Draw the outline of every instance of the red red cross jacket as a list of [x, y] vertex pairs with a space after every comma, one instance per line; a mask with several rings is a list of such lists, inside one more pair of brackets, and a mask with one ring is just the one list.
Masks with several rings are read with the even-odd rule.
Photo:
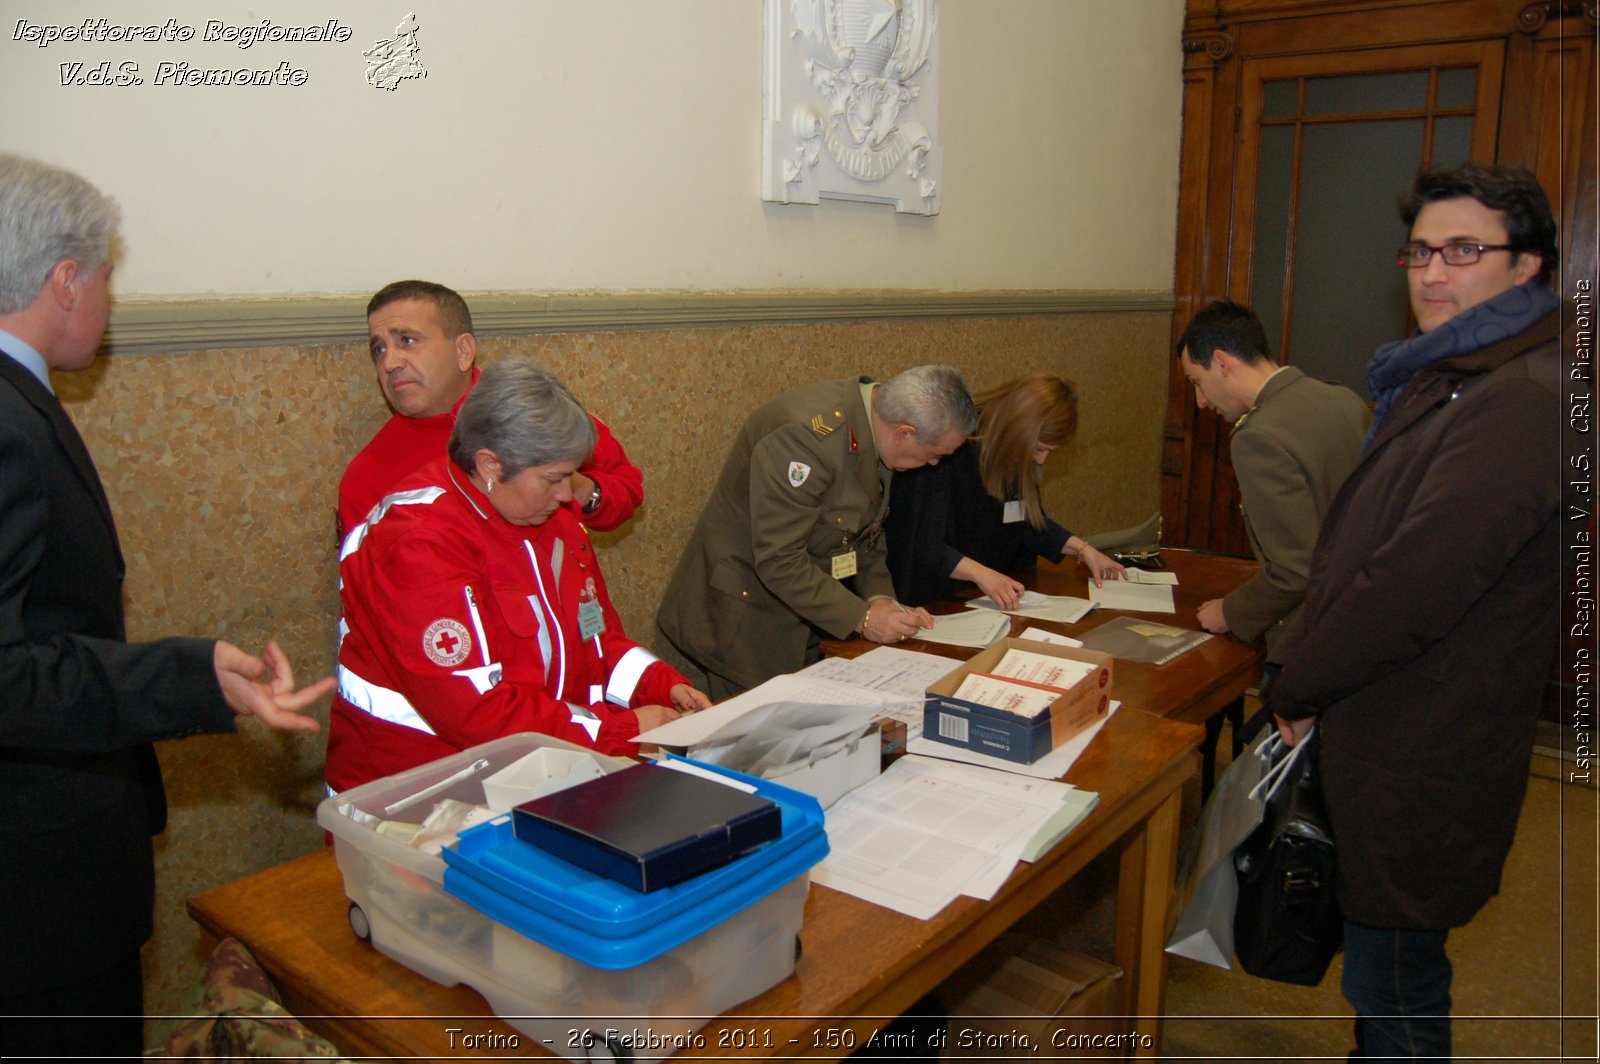
[[623, 634], [587, 533], [564, 506], [539, 526], [518, 527], [506, 521], [447, 457], [430, 463], [396, 487], [368, 520], [347, 535], [340, 554], [342, 639], [338, 662], [339, 693], [333, 704], [325, 774], [332, 789], [343, 790], [514, 732], [535, 730], [612, 753], [633, 754], [638, 721], [628, 709], [651, 704], [670, 705], [670, 688], [687, 680]]

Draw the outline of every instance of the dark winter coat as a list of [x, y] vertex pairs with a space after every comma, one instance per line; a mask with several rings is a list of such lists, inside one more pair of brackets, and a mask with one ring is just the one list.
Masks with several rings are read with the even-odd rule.
[[1516, 336], [1426, 368], [1405, 386], [1375, 441], [1333, 502], [1317, 545], [1304, 609], [1271, 655], [1284, 668], [1269, 694], [1269, 709], [1286, 719], [1318, 715], [1325, 791], [1338, 851], [1338, 896], [1347, 919], [1381, 928], [1440, 929], [1464, 925], [1497, 891], [1526, 788], [1534, 726], [1558, 640], [1562, 415], [1558, 308]]

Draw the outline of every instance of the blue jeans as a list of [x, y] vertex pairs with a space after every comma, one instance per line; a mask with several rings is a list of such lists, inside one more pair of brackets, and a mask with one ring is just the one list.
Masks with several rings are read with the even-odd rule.
[[1452, 969], [1444, 947], [1448, 931], [1414, 931], [1375, 929], [1346, 920], [1342, 992], [1358, 1014], [1355, 1025], [1356, 1048], [1349, 1059], [1451, 1059], [1450, 992]]

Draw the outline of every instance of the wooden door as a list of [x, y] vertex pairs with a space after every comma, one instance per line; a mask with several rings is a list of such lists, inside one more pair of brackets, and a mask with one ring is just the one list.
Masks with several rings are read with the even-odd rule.
[[[1214, 298], [1249, 303], [1263, 319], [1276, 356], [1314, 376], [1341, 381], [1365, 396], [1365, 365], [1377, 345], [1403, 336], [1411, 325], [1403, 273], [1392, 253], [1404, 239], [1394, 203], [1423, 161], [1499, 160], [1527, 166], [1538, 174], [1560, 210], [1567, 274], [1594, 270], [1594, 4], [1530, 4], [1508, 0], [1402, 0], [1381, 4], [1333, 0], [1191, 0], [1185, 38], [1184, 110], [1173, 343], [1195, 310]], [[1211, 413], [1195, 411], [1192, 394], [1173, 358], [1163, 457], [1163, 539], [1170, 544], [1249, 553], [1228, 448], [1228, 426]]]

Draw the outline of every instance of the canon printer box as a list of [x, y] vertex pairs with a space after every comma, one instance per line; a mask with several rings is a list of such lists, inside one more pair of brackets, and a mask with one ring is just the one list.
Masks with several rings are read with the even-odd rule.
[[[1106, 717], [1109, 711], [1112, 660], [1109, 655], [1095, 651], [1015, 638], [999, 640], [927, 688], [923, 729], [924, 738], [961, 747], [1018, 763], [1032, 763]], [[1031, 717], [955, 697], [955, 693], [970, 672], [989, 673], [1012, 648], [1089, 665], [1088, 673], [1065, 689], [1043, 710]]]

